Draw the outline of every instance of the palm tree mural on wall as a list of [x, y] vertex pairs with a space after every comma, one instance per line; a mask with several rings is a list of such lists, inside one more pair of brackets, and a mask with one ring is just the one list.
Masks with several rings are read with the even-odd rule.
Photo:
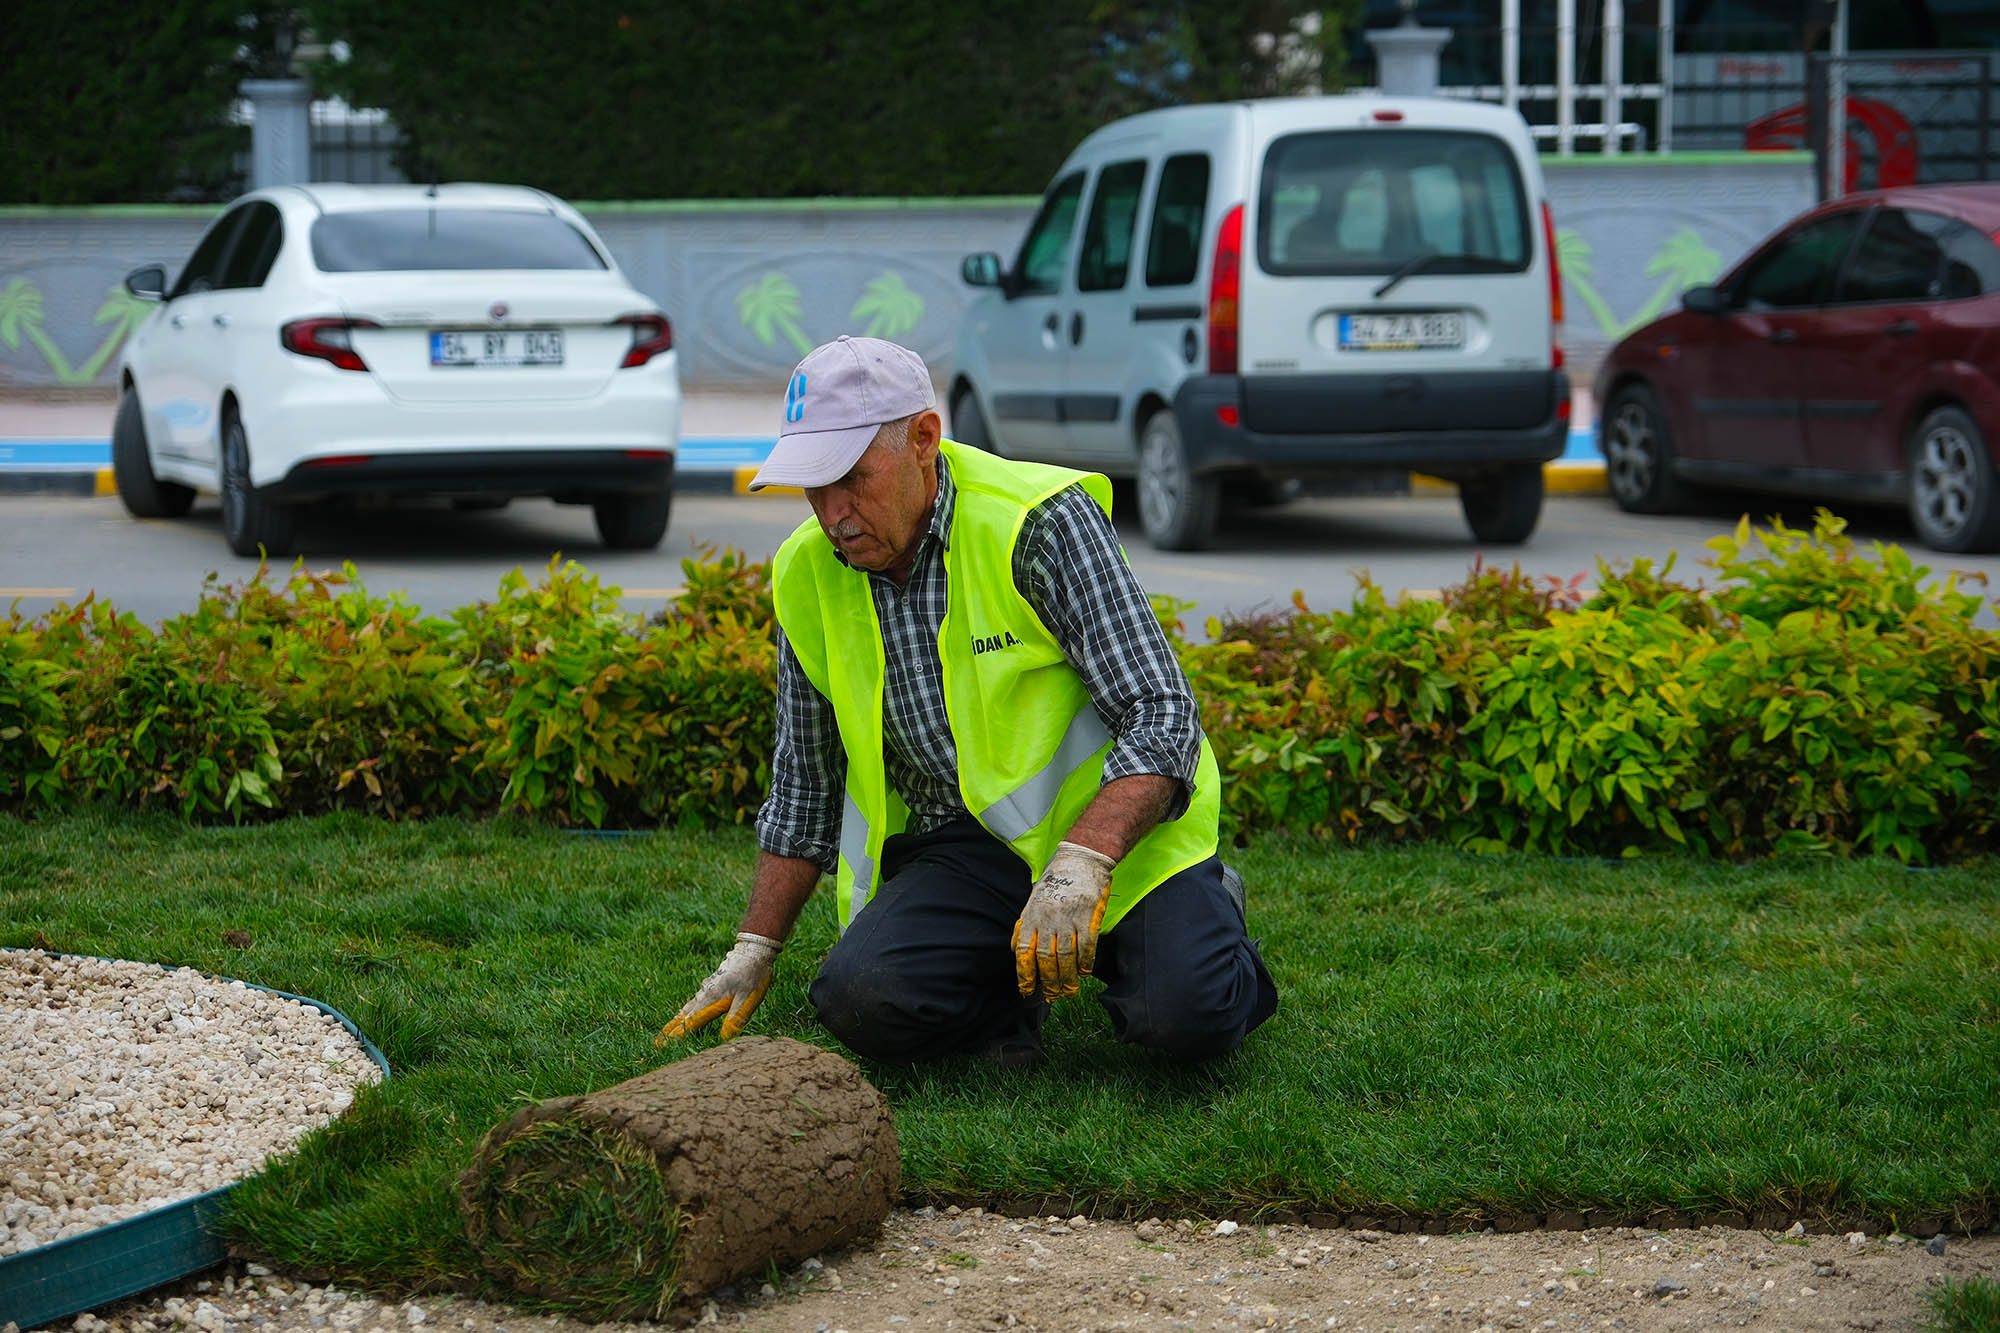
[[121, 284], [110, 287], [92, 322], [95, 326], [111, 325], [101, 343], [85, 361], [73, 367], [44, 330], [44, 298], [37, 285], [16, 276], [0, 292], [0, 345], [17, 352], [25, 341], [40, 353], [60, 384], [79, 385], [94, 382], [125, 339], [150, 313], [154, 306], [131, 295]]
[[[784, 338], [804, 357], [816, 344], [802, 329], [803, 308], [800, 290], [786, 275], [772, 270], [736, 293], [738, 319], [766, 347], [775, 346], [778, 336]], [[847, 315], [865, 336], [896, 339], [917, 328], [927, 307], [923, 297], [909, 287], [901, 275], [889, 269], [868, 282]]]
[[910, 289], [899, 273], [886, 271], [869, 282], [849, 314], [850, 321], [868, 320], [863, 332], [867, 336], [894, 340], [915, 328], [922, 318], [925, 308], [923, 298]]
[[1683, 226], [1668, 237], [1643, 269], [1646, 275], [1663, 279], [1642, 308], [1628, 319], [1619, 319], [1593, 286], [1593, 252], [1590, 243], [1573, 229], [1558, 228], [1557, 251], [1564, 279], [1573, 287], [1607, 337], [1614, 341], [1658, 317], [1674, 299], [1690, 287], [1712, 282], [1722, 269], [1721, 256], [1690, 227]]

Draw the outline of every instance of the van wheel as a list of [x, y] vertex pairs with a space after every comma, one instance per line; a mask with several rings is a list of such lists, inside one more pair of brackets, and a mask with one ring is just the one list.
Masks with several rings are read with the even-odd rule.
[[1537, 463], [1511, 465], [1460, 483], [1460, 501], [1467, 523], [1479, 541], [1496, 544], [1517, 544], [1528, 539], [1537, 525], [1544, 498], [1543, 468]]
[[1149, 418], [1141, 435], [1139, 453], [1138, 501], [1142, 526], [1151, 544], [1162, 550], [1195, 550], [1207, 546], [1215, 528], [1221, 488], [1218, 477], [1196, 475], [1191, 471], [1177, 424], [1171, 412], [1162, 409]]
[[950, 398], [951, 438], [961, 444], [986, 452], [992, 452], [992, 442], [975, 394], [969, 385], [960, 387]]
[[115, 418], [112, 442], [113, 473], [120, 499], [131, 515], [141, 518], [178, 517], [185, 515], [191, 506], [195, 491], [186, 485], [158, 480], [152, 469], [140, 403], [135, 386], [122, 392]]
[[668, 528], [671, 506], [671, 490], [656, 493], [607, 497], [593, 502], [593, 516], [603, 545], [612, 550], [642, 550], [656, 547]]
[[1620, 508], [1637, 513], [1669, 513], [1687, 503], [1687, 489], [1672, 472], [1674, 452], [1666, 417], [1655, 392], [1645, 383], [1631, 383], [1614, 393], [1605, 416], [1603, 443], [1609, 489]]
[[234, 554], [244, 556], [282, 556], [290, 554], [294, 528], [294, 511], [258, 494], [251, 481], [247, 435], [237, 414], [231, 411], [225, 423], [220, 472], [223, 537]]
[[1921, 540], [1932, 549], [1955, 553], [1985, 552], [2000, 547], [2000, 481], [1978, 424], [1959, 407], [1940, 407], [1926, 416], [1912, 436], [1909, 452], [1909, 514]]

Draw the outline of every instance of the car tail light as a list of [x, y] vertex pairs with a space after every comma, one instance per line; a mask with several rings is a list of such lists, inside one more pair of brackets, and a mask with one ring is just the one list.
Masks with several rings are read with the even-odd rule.
[[1238, 204], [1223, 218], [1215, 244], [1207, 312], [1208, 370], [1211, 375], [1236, 374], [1238, 369], [1243, 205]]
[[373, 456], [364, 454], [341, 455], [325, 456], [309, 460], [301, 466], [312, 468], [330, 468], [365, 465], [373, 461]]
[[1564, 319], [1562, 282], [1556, 234], [1548, 201], [1542, 200], [1540, 208], [1545, 243], [1548, 256], [1552, 328], [1551, 333], [1552, 368], [1558, 369], [1566, 364], [1559, 331]]
[[285, 349], [299, 355], [328, 361], [340, 370], [365, 372], [368, 368], [352, 345], [352, 330], [359, 328], [380, 328], [379, 324], [372, 320], [325, 317], [292, 320], [280, 327], [280, 342]]
[[1228, 428], [1238, 428], [1241, 423], [1241, 417], [1240, 408], [1235, 404], [1222, 404], [1216, 408], [1216, 417], [1219, 423]]
[[621, 364], [621, 368], [643, 366], [654, 356], [673, 348], [672, 328], [665, 315], [654, 313], [621, 315], [614, 323], [632, 327], [633, 341]]
[[1386, 109], [1378, 109], [1373, 114], [1373, 119], [1378, 122], [1389, 123], [1399, 123], [1405, 118], [1400, 110]]

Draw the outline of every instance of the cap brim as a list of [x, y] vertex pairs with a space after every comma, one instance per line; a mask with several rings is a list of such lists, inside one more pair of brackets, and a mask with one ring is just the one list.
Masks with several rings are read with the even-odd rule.
[[771, 453], [747, 486], [750, 491], [778, 485], [806, 488], [824, 486], [838, 480], [849, 472], [879, 432], [879, 425], [866, 425], [835, 430], [780, 435]]

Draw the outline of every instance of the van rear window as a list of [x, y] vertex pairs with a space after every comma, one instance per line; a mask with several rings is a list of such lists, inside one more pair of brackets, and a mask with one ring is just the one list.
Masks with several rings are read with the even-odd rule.
[[1403, 129], [1322, 131], [1282, 136], [1267, 150], [1260, 181], [1257, 251], [1260, 267], [1275, 275], [1388, 274], [1425, 255], [1438, 256], [1423, 266], [1426, 274], [1525, 270], [1531, 251], [1525, 191], [1512, 152], [1501, 138], [1478, 132]]

